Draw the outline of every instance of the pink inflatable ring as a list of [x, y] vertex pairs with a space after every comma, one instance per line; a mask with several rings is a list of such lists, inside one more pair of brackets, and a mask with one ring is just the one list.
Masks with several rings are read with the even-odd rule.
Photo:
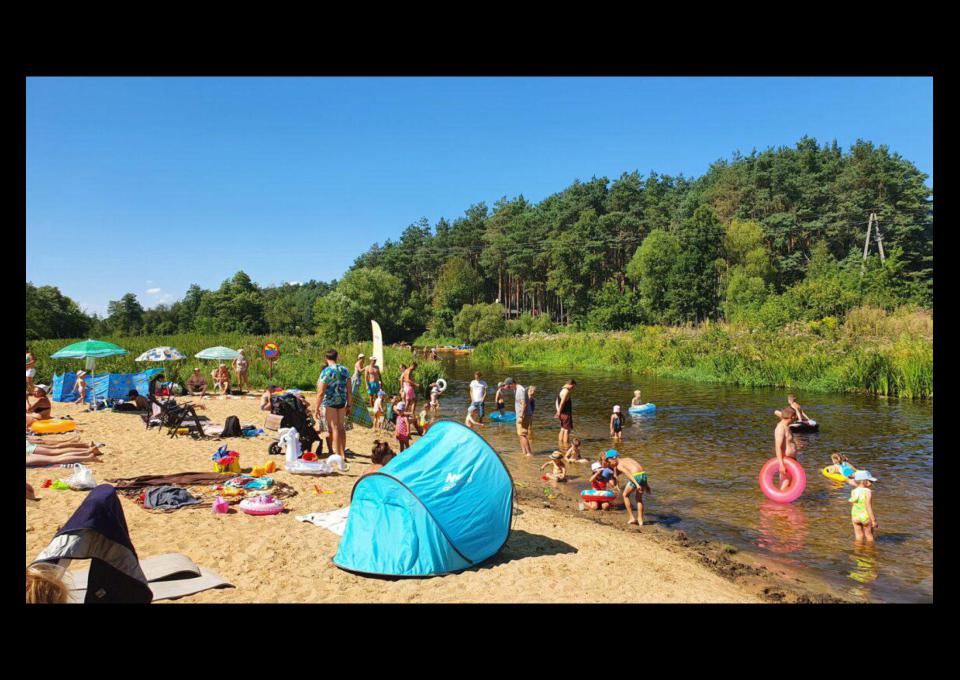
[[797, 499], [804, 491], [806, 483], [806, 476], [803, 468], [794, 458], [784, 457], [784, 463], [790, 483], [785, 490], [781, 490], [773, 481], [779, 470], [778, 460], [774, 457], [767, 461], [761, 469], [759, 475], [759, 486], [766, 497], [773, 501], [783, 503], [790, 503]]
[[282, 502], [273, 498], [273, 496], [268, 494], [264, 494], [254, 498], [241, 501], [239, 505], [241, 511], [251, 515], [273, 515], [283, 512], [284, 507]]

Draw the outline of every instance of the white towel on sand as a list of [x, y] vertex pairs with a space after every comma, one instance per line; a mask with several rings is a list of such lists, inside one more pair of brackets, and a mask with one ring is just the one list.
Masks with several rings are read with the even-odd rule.
[[309, 522], [315, 525], [329, 530], [339, 536], [343, 535], [349, 511], [349, 506], [333, 511], [321, 513], [317, 512], [306, 515], [295, 516], [295, 520], [303, 522]]

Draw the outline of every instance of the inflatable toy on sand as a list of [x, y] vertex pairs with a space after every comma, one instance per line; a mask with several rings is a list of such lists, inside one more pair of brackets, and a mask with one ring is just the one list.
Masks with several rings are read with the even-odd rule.
[[30, 425], [30, 429], [37, 434], [43, 434], [64, 433], [72, 431], [76, 429], [76, 424], [73, 420], [57, 419], [47, 419], [34, 422]]
[[241, 501], [239, 505], [241, 511], [251, 515], [272, 515], [281, 513], [284, 509], [283, 503], [269, 494], [263, 494], [254, 498]]

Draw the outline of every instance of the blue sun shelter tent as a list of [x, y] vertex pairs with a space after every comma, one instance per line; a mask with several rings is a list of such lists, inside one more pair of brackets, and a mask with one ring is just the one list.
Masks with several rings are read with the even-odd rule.
[[357, 573], [386, 576], [428, 576], [460, 571], [476, 565], [496, 554], [507, 541], [512, 523], [513, 483], [509, 473], [497, 454], [481, 436], [458, 422], [440, 421], [431, 426], [425, 435], [379, 470], [358, 480], [354, 487], [345, 530], [333, 561], [338, 567]]

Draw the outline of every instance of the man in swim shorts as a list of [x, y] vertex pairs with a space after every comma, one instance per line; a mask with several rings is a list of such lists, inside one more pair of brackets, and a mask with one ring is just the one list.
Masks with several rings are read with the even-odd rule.
[[514, 390], [516, 421], [516, 429], [522, 452], [525, 456], [532, 456], [530, 440], [533, 410], [531, 409], [528, 392], [529, 388], [516, 384], [512, 378], [506, 378], [499, 389], [504, 393]]
[[796, 413], [792, 407], [785, 407], [780, 414], [780, 420], [775, 429], [775, 454], [779, 462], [780, 489], [785, 490], [789, 486], [789, 482], [783, 457], [790, 457], [796, 459], [796, 444], [793, 433], [789, 425], [797, 419]]
[[566, 452], [569, 448], [569, 435], [573, 428], [573, 405], [571, 397], [571, 393], [576, 384], [575, 380], [571, 378], [565, 384], [559, 393], [556, 402], [556, 412], [555, 417], [559, 419], [560, 423], [560, 431], [558, 435], [558, 449]]
[[415, 361], [403, 371], [401, 379], [401, 391], [405, 404], [407, 413], [415, 413], [416, 403], [416, 395], [415, 388], [417, 385], [412, 378], [412, 372], [419, 366]]
[[[628, 524], [634, 524], [640, 526], [644, 525], [644, 513], [643, 494], [651, 491], [647, 478], [647, 474], [640, 463], [630, 457], [620, 457], [617, 451], [611, 449], [606, 452], [604, 462], [608, 465], [619, 475], [625, 475], [625, 483], [622, 494], [628, 517]], [[631, 495], [635, 495], [637, 504], [637, 517], [634, 516], [630, 498]]]
[[376, 357], [371, 357], [369, 365], [364, 370], [365, 377], [367, 386], [370, 406], [373, 406], [377, 396], [379, 394], [381, 385], [381, 376], [380, 369], [377, 365], [377, 361]]

